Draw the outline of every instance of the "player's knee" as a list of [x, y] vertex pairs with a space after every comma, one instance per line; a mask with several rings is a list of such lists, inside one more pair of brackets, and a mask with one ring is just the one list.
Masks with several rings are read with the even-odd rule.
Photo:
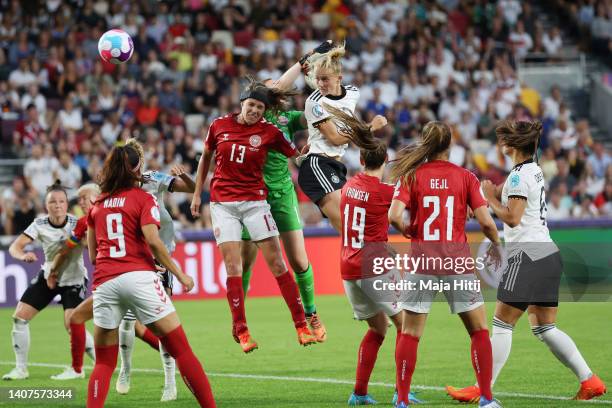
[[543, 325], [533, 326], [532, 329], [532, 333], [541, 341], [546, 341], [547, 336], [556, 328], [556, 324], [546, 324], [548, 325]]
[[227, 274], [229, 276], [241, 276], [242, 274], [242, 264], [238, 262], [231, 261], [227, 261], [225, 262]]

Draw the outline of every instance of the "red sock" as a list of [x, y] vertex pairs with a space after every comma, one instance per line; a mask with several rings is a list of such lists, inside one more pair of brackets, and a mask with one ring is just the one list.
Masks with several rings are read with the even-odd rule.
[[490, 401], [493, 397], [491, 388], [493, 359], [492, 354], [492, 348], [487, 328], [473, 332], [471, 335], [471, 357], [472, 363], [477, 379], [481, 394]]
[[189, 344], [181, 325], [160, 339], [162, 343], [168, 352], [175, 360], [184, 382], [195, 396], [201, 407], [212, 408], [216, 406], [213, 394], [209, 383], [207, 377], [201, 364], [193, 352]]
[[76, 324], [70, 323], [70, 341], [71, 345], [72, 365], [73, 369], [78, 373], [81, 373], [82, 369], [85, 350], [86, 341], [85, 326], [84, 324]]
[[237, 335], [247, 330], [247, 326], [245, 310], [244, 296], [244, 292], [242, 284], [242, 277], [239, 276], [235, 277], [227, 277], [226, 283], [227, 291], [227, 298], [232, 316], [233, 329], [233, 333]]
[[384, 340], [384, 336], [381, 335], [370, 329], [364, 336], [359, 348], [356, 375], [356, 380], [354, 392], [358, 395], [366, 395], [370, 376], [376, 362], [378, 351]]
[[109, 346], [95, 346], [96, 359], [94, 368], [90, 376], [88, 385], [87, 408], [93, 408], [104, 407], [105, 401], [109, 388], [111, 377], [116, 367], [119, 346], [117, 344]]
[[153, 334], [153, 332], [147, 328], [145, 328], [145, 330], [141, 338], [141, 340], [151, 346], [154, 350], [159, 351], [159, 338]]
[[283, 297], [290, 311], [296, 328], [302, 327], [306, 327], [306, 321], [305, 314], [298, 288], [297, 284], [288, 271], [276, 277], [277, 283], [281, 291]]
[[410, 388], [411, 379], [415, 369], [417, 354], [417, 350], [419, 342], [419, 338], [406, 334], [402, 334], [398, 342], [397, 341], [396, 358], [396, 383], [398, 394], [398, 403], [402, 401], [408, 404], [409, 402], [408, 396]]

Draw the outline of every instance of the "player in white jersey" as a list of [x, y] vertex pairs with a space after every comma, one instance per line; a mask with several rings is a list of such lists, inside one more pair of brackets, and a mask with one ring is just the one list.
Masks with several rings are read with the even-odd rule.
[[[164, 368], [165, 380], [161, 401], [175, 400], [177, 396], [175, 377], [175, 361], [157, 340], [150, 330], [137, 321], [132, 312], [128, 311], [124, 317], [119, 328], [119, 341], [121, 360], [121, 367], [116, 386], [117, 393], [124, 394], [129, 392], [130, 385], [131, 359], [135, 335], [152, 345], [160, 345], [155, 349], [159, 348]], [[175, 248], [175, 234], [173, 220], [165, 205], [163, 197], [165, 192], [176, 192], [193, 193], [195, 188], [194, 182], [182, 166], [176, 165], [171, 168], [171, 175], [152, 170], [144, 172], [141, 188], [155, 196], [159, 204], [160, 214], [160, 228], [159, 235], [167, 250], [171, 255]], [[160, 265], [158, 265], [160, 275], [167, 294], [172, 295], [172, 275]], [[141, 162], [145, 162], [143, 149], [139, 142], [134, 139], [129, 139], [126, 143], [134, 146], [141, 156]]]
[[[308, 150], [301, 159], [298, 182], [302, 190], [320, 209], [336, 230], [341, 231], [340, 200], [340, 190], [346, 182], [346, 166], [340, 161], [350, 141], [363, 149], [373, 149], [376, 145], [371, 135], [356, 135], [347, 131], [333, 120], [333, 108], [350, 113], [354, 113], [360, 94], [359, 89], [351, 85], [342, 86], [341, 59], [345, 52], [344, 45], [334, 47], [325, 54], [314, 54], [310, 57], [308, 82], [317, 88], [306, 100], [304, 112], [308, 125]], [[385, 126], [388, 120], [378, 114], [369, 125], [373, 132]]]
[[[69, 237], [77, 222], [77, 218], [67, 213], [68, 207], [68, 199], [65, 189], [57, 182], [48, 188], [45, 198], [45, 206], [48, 214], [36, 218], [23, 233], [19, 235], [9, 248], [9, 252], [13, 258], [29, 263], [38, 261], [36, 254], [25, 248], [35, 241], [40, 242], [43, 248], [45, 259], [40, 272], [23, 294], [16, 308], [13, 319], [12, 341], [16, 359], [16, 367], [1, 378], [7, 380], [28, 379], [27, 360], [30, 342], [29, 322], [59, 294], [64, 311], [64, 327], [69, 331], [69, 319], [73, 309], [81, 303], [85, 297], [87, 278], [82, 253], [75, 253], [69, 258], [63, 274], [53, 289], [48, 286], [46, 280], [50, 272], [50, 263]], [[89, 335], [89, 340], [93, 347], [91, 335]], [[81, 372], [80, 379], [84, 376]]]
[[[533, 161], [542, 127], [540, 122], [505, 121], [498, 125], [496, 131], [504, 153], [511, 157], [515, 166], [503, 185], [495, 186], [489, 181], [482, 182], [482, 189], [490, 207], [504, 224], [504, 233], [509, 260], [498, 287], [497, 303], [493, 323], [493, 334], [491, 340], [493, 352], [493, 384], [503, 367], [510, 353], [513, 329], [518, 320], [527, 310], [533, 334], [545, 343], [558, 360], [571, 369], [580, 381], [580, 388], [574, 399], [587, 400], [601, 395], [607, 391], [604, 383], [592, 372], [571, 338], [556, 327], [559, 285], [563, 267], [560, 252], [550, 237], [546, 222], [545, 184], [541, 168]], [[478, 387], [472, 386], [462, 389], [446, 387], [450, 395], [455, 399], [466, 402], [479, 393]]]

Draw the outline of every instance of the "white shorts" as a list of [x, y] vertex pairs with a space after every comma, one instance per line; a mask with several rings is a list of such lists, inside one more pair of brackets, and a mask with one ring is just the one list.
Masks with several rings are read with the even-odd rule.
[[360, 320], [365, 320], [374, 316], [380, 312], [384, 313], [388, 316], [393, 316], [402, 311], [402, 304], [397, 302], [383, 302], [372, 298], [367, 291], [362, 288], [365, 280], [359, 279], [357, 280], [343, 280], [343, 284], [346, 294], [353, 309], [355, 319]]
[[210, 203], [213, 229], [216, 241], [218, 245], [226, 242], [238, 242], [242, 241], [242, 233], [243, 225], [248, 230], [251, 240], [255, 242], [279, 235], [278, 229], [270, 211], [270, 205], [264, 200], [260, 201], [213, 202]]
[[93, 316], [94, 324], [105, 329], [114, 329], [118, 328], [123, 317], [127, 310], [131, 310], [142, 324], [146, 325], [161, 319], [175, 311], [174, 307], [164, 288], [159, 276], [154, 271], [134, 271], [122, 274], [98, 286], [93, 293]]
[[402, 277], [407, 281], [415, 282], [415, 289], [404, 292], [402, 296], [402, 308], [417, 313], [429, 313], [432, 303], [440, 289], [444, 293], [450, 308], [452, 314], [461, 313], [473, 310], [484, 304], [483, 297], [477, 280], [474, 274], [437, 276], [417, 274], [407, 274]]

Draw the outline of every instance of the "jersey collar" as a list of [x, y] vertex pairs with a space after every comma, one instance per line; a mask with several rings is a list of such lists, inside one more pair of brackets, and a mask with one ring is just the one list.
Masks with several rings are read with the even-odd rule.
[[346, 96], [346, 89], [342, 84], [341, 86], [341, 94], [339, 95], [326, 95], [326, 98], [333, 100], [340, 100]]
[[533, 163], [534, 162], [533, 158], [530, 158], [514, 166], [513, 169], [514, 170], [521, 167], [522, 166], [529, 163]]
[[68, 222], [68, 216], [66, 216], [65, 219], [65, 221], [60, 225], [53, 224], [50, 219], [50, 217], [47, 217], [47, 218], [49, 225], [53, 227], [54, 228], [60, 229], [65, 227]]

